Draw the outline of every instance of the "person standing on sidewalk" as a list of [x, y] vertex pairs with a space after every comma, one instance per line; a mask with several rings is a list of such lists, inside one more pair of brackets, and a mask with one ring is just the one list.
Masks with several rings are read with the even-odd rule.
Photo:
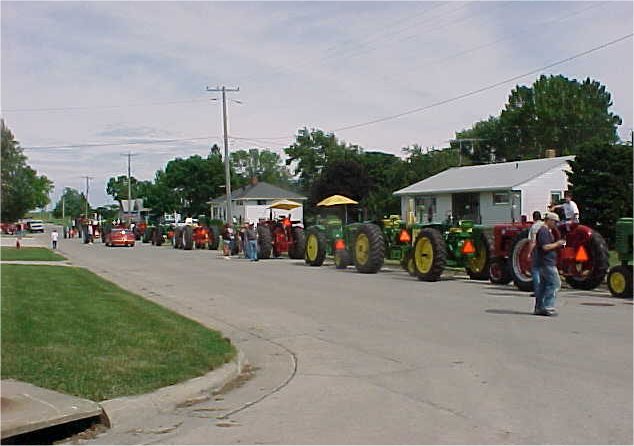
[[51, 233], [51, 235], [52, 249], [55, 250], [57, 249], [58, 239], [59, 235], [57, 231], [57, 229], [53, 229]]
[[536, 308], [534, 314], [544, 316], [556, 316], [557, 312], [555, 308], [556, 295], [561, 285], [557, 265], [557, 249], [565, 245], [566, 241], [562, 240], [555, 241], [553, 230], [559, 220], [559, 216], [551, 212], [546, 212], [544, 218], [544, 224], [537, 233], [535, 254], [539, 257], [538, 261], [540, 265], [540, 286], [536, 293], [542, 304], [541, 308]]

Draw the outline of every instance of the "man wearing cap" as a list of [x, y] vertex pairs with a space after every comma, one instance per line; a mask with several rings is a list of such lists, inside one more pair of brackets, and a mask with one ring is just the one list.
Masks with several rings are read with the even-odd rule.
[[565, 240], [559, 240], [556, 241], [552, 231], [559, 220], [559, 216], [552, 212], [546, 212], [544, 216], [544, 224], [539, 230], [537, 234], [535, 250], [533, 254], [539, 257], [535, 260], [540, 266], [540, 279], [539, 290], [535, 291], [536, 298], [536, 302], [534, 314], [544, 316], [556, 316], [557, 314], [555, 307], [556, 294], [560, 287], [561, 283], [557, 267], [557, 249], [565, 245]]

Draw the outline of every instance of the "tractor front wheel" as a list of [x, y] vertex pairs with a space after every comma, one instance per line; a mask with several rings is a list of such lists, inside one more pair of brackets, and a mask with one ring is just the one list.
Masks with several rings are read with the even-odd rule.
[[533, 291], [532, 264], [532, 259], [530, 251], [529, 253], [530, 243], [528, 237], [529, 230], [527, 229], [518, 234], [513, 241], [511, 247], [510, 266], [510, 270], [515, 286], [522, 291]]
[[439, 279], [444, 269], [446, 261], [446, 246], [441, 234], [438, 230], [431, 228], [425, 228], [417, 235], [413, 248], [413, 264], [416, 276], [419, 280], [431, 282], [436, 281]]
[[336, 269], [345, 269], [352, 264], [352, 259], [350, 253], [345, 249], [337, 249], [334, 254], [334, 261]]
[[303, 228], [299, 227], [291, 227], [292, 245], [288, 252], [289, 258], [294, 259], [300, 259], [304, 257], [305, 246], [306, 244], [305, 236]]
[[372, 274], [378, 272], [383, 265], [385, 254], [385, 245], [382, 232], [379, 226], [369, 223], [360, 226], [355, 236], [353, 251], [353, 257], [356, 268], [359, 272]]
[[404, 255], [402, 259], [401, 260], [401, 266], [404, 270], [408, 272], [409, 275], [415, 277], [416, 275], [415, 271], [413, 255], [413, 251], [412, 250], [408, 250]]
[[[575, 289], [590, 290], [594, 289], [602, 283], [609, 268], [607, 244], [601, 235], [597, 232], [593, 231], [587, 244], [586, 249], [589, 255], [589, 264], [587, 269], [580, 271], [580, 275], [566, 276], [566, 282]], [[586, 264], [578, 264], [583, 268]]]
[[324, 261], [326, 253], [326, 242], [325, 235], [317, 229], [311, 228], [307, 230], [305, 253], [304, 257], [305, 259], [305, 263], [311, 266], [321, 266]]
[[633, 277], [632, 266], [623, 265], [619, 265], [610, 269], [607, 279], [608, 288], [614, 297], [623, 298], [632, 298], [633, 288]]
[[474, 257], [468, 260], [466, 268], [465, 269], [471, 280], [488, 280], [492, 253], [492, 243], [490, 237], [484, 233], [480, 232], [478, 237], [475, 238], [475, 246], [476, 252]]
[[496, 258], [491, 261], [489, 269], [489, 280], [494, 284], [506, 285], [513, 280], [507, 260], [503, 258]]

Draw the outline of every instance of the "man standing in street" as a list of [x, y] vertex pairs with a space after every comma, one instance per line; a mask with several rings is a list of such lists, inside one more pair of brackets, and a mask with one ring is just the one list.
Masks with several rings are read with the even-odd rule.
[[540, 289], [540, 272], [541, 266], [538, 262], [540, 259], [539, 255], [535, 252], [537, 234], [544, 224], [542, 220], [541, 213], [538, 211], [533, 211], [533, 222], [534, 222], [529, 231], [528, 237], [529, 243], [529, 252], [531, 256], [531, 271], [533, 286], [533, 294], [535, 297], [535, 313], [543, 306], [541, 297], [539, 293]]
[[536, 245], [534, 254], [538, 256], [537, 262], [540, 264], [540, 283], [539, 288], [536, 292], [536, 301], [541, 300], [541, 308], [536, 308], [534, 314], [544, 316], [556, 316], [557, 314], [555, 307], [556, 294], [560, 287], [561, 283], [557, 267], [557, 255], [556, 250], [566, 244], [564, 240], [555, 240], [552, 230], [555, 228], [556, 224], [559, 220], [559, 216], [551, 212], [546, 212], [544, 218], [544, 223], [537, 233]]
[[59, 234], [58, 235], [57, 229], [53, 229], [51, 233], [52, 249], [55, 250], [57, 249], [58, 238]]
[[257, 234], [254, 228], [253, 222], [249, 222], [248, 226], [245, 232], [246, 240], [245, 240], [248, 245], [248, 251], [251, 261], [258, 261], [257, 252]]

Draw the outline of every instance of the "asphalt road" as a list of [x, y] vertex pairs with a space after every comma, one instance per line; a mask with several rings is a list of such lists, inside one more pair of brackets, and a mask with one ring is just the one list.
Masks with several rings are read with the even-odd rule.
[[521, 443], [526, 444], [612, 443], [633, 444], [632, 302], [611, 298], [605, 289], [592, 292], [562, 289], [557, 303], [561, 313], [558, 319], [532, 316], [532, 298], [510, 286], [497, 286], [458, 275], [433, 283], [421, 283], [394, 267], [373, 275], [361, 275], [353, 269], [337, 270], [331, 264], [316, 269], [298, 261], [281, 259], [252, 262], [235, 258], [228, 260], [211, 251], [183, 251], [140, 244], [133, 248], [106, 248], [102, 244], [84, 245], [77, 240], [60, 240], [60, 249], [74, 264], [84, 266], [130, 290], [227, 334], [246, 354], [254, 367], [253, 377], [235, 388], [205, 401], [193, 401], [181, 408], [151, 408], [131, 413], [128, 421], [89, 442], [109, 444], [212, 444], [264, 443], [303, 444]]

